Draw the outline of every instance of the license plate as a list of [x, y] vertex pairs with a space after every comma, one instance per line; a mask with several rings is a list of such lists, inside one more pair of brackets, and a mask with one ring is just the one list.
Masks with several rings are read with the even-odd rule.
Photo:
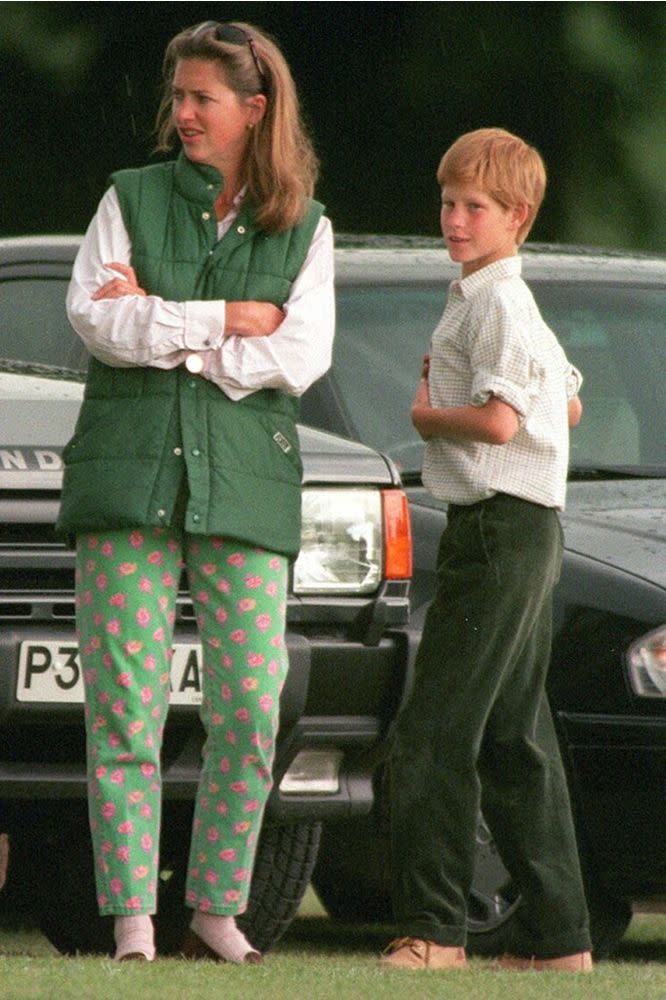
[[[37, 643], [25, 642], [20, 644], [17, 689], [17, 700], [21, 702], [72, 703], [84, 703], [84, 691], [77, 645], [73, 644], [50, 642]], [[197, 644], [175, 644], [171, 670], [171, 686], [170, 703], [178, 705], [199, 705], [202, 699], [201, 690], [201, 647]]]

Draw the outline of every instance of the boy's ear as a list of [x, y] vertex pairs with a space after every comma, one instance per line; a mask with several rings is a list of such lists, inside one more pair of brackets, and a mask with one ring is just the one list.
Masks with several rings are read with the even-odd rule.
[[513, 226], [515, 226], [516, 231], [520, 229], [528, 218], [529, 210], [529, 206], [526, 202], [512, 207], [511, 212], [511, 222]]

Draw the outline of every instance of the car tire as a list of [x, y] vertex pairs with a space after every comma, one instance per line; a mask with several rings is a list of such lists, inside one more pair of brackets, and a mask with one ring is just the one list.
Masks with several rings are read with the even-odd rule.
[[[63, 954], [108, 954], [114, 951], [113, 920], [98, 915], [94, 885], [93, 860], [85, 808], [77, 809], [70, 806], [67, 811], [30, 831], [32, 866], [29, 874], [33, 916], [43, 934]], [[308, 885], [317, 854], [320, 825], [303, 823], [291, 825], [265, 825], [259, 840], [248, 910], [238, 921], [254, 947], [267, 952], [284, 933], [295, 915]], [[191, 806], [169, 808], [164, 817], [157, 913], [154, 919], [157, 951], [161, 955], [179, 954], [192, 912], [183, 905], [191, 824]]]

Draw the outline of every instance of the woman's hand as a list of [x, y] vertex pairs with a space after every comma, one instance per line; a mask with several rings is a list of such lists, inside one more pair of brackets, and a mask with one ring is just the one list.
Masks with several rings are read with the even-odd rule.
[[91, 296], [94, 301], [112, 298], [118, 298], [130, 295], [147, 296], [146, 291], [139, 286], [135, 272], [131, 266], [116, 262], [104, 265], [110, 269], [117, 271], [123, 277], [114, 277], [104, 284]]
[[246, 337], [271, 336], [286, 317], [284, 311], [271, 303], [260, 301], [227, 301], [225, 309], [225, 327], [224, 331], [226, 335], [236, 335]]

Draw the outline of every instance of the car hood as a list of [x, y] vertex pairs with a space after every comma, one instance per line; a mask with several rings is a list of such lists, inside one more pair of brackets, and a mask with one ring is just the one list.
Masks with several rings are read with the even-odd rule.
[[[62, 478], [62, 449], [72, 435], [83, 395], [83, 383], [74, 381], [0, 370], [0, 490], [59, 490]], [[375, 451], [362, 445], [305, 427], [298, 427], [303, 462], [305, 483], [326, 483], [347, 484], [364, 483], [389, 484], [397, 479], [391, 465]]]
[[627, 480], [591, 483], [571, 483], [568, 490], [567, 508], [562, 517], [567, 549], [612, 566], [666, 588], [666, 479], [647, 479], [638, 481]]

